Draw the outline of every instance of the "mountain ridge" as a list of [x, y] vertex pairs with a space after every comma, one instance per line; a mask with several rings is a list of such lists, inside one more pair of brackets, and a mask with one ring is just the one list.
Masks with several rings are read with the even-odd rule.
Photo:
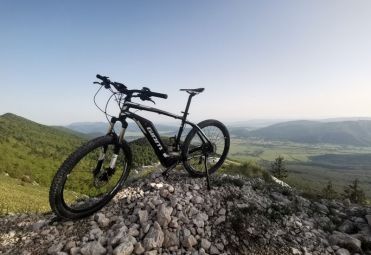
[[267, 127], [251, 130], [240, 128], [231, 128], [231, 133], [241, 137], [254, 137], [272, 140], [290, 141], [300, 143], [307, 143], [311, 144], [322, 143], [357, 146], [371, 146], [371, 121], [369, 120], [346, 121], [334, 122], [325, 122], [305, 120], [295, 120], [297, 121], [292, 121], [274, 124]]

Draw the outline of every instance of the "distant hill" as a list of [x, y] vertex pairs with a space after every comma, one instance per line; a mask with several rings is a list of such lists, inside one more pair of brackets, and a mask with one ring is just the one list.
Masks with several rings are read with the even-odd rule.
[[[59, 126], [54, 127], [42, 125], [11, 113], [0, 115], [0, 217], [3, 211], [18, 212], [26, 212], [34, 210], [49, 211], [48, 196], [49, 188], [52, 178], [63, 161], [79, 146], [87, 141], [90, 137], [84, 134]], [[150, 165], [158, 161], [152, 148], [148, 142], [144, 139], [138, 139], [129, 143], [133, 156], [133, 168], [145, 165]], [[132, 171], [131, 176], [136, 176], [136, 172]]]
[[[69, 154], [70, 154], [79, 146], [90, 138], [85, 134], [68, 129], [64, 127], [53, 127], [40, 124], [11, 113], [8, 113], [0, 116], [0, 173], [5, 173], [14, 178], [27, 180], [29, 182], [35, 182], [40, 185], [45, 186], [49, 186], [52, 178], [59, 167]], [[149, 143], [144, 139], [129, 142], [134, 156], [133, 162], [134, 166], [148, 165], [158, 161]]]
[[345, 121], [333, 122], [307, 121], [292, 121], [275, 124], [270, 126], [254, 130], [251, 131], [245, 128], [232, 128], [230, 133], [240, 137], [256, 137], [271, 140], [289, 141], [301, 143], [308, 143], [312, 144], [323, 143], [342, 145], [363, 146], [371, 146], [371, 121], [369, 120]]
[[55, 128], [39, 124], [19, 116], [9, 113], [0, 116], [0, 172], [7, 172], [11, 177], [18, 178], [24, 178], [25, 175], [31, 181], [35, 181], [40, 185], [48, 186], [54, 173], [65, 158], [77, 147], [85, 140], [77, 132], [67, 131], [62, 128]]

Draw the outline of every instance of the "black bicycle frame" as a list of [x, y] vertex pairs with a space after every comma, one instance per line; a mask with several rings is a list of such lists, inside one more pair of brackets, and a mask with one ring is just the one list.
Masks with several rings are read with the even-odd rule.
[[129, 111], [130, 108], [152, 112], [178, 119], [182, 121], [176, 138], [175, 147], [179, 149], [180, 140], [185, 124], [188, 124], [194, 128], [198, 131], [197, 133], [201, 139], [205, 143], [210, 143], [209, 139], [206, 136], [198, 125], [194, 123], [190, 122], [186, 120], [190, 103], [191, 96], [188, 101], [186, 109], [182, 117], [159, 109], [135, 103], [128, 101], [124, 103], [121, 110], [119, 118], [113, 118], [111, 121], [110, 133], [112, 131], [114, 123], [118, 120], [122, 122], [123, 131], [120, 136], [120, 139], [124, 139], [123, 138], [124, 133], [127, 126], [126, 118], [132, 119], [138, 126], [141, 130], [144, 135], [149, 141], [161, 163], [165, 167], [170, 167], [177, 163], [181, 160], [181, 155], [170, 155], [167, 148], [163, 142], [157, 130], [151, 121], [138, 115], [134, 113]]

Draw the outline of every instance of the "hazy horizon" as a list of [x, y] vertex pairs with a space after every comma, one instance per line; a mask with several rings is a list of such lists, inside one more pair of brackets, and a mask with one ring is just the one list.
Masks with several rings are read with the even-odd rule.
[[[322, 119], [349, 116], [371, 116], [371, 1], [320, 0], [310, 1], [194, 1], [180, 2], [160, 1], [144, 3], [116, 1], [105, 3], [98, 1], [65, 1], [61, 2], [39, 1], [3, 1], [0, 11], [0, 29], [2, 36], [0, 43], [0, 114], [11, 112], [41, 123], [51, 125], [65, 125], [73, 122], [104, 121], [104, 117], [91, 102], [97, 86], [92, 84], [97, 73], [110, 76], [113, 80], [127, 83], [129, 88], [149, 87], [153, 91], [169, 94], [168, 100], [156, 99], [156, 107], [175, 113], [183, 111], [188, 95], [178, 89], [204, 87], [206, 91], [195, 97], [190, 108], [190, 119], [195, 122], [208, 118], [231, 122], [259, 119]], [[152, 115], [153, 122], [173, 121]], [[108, 94], [99, 96], [99, 101], [102, 106]]]
[[[299, 118], [301, 117], [295, 118], [259, 118], [245, 119], [225, 121], [226, 125], [234, 126], [238, 126], [238, 124], [242, 124], [250, 122], [251, 123], [256, 123], [256, 125], [260, 125], [262, 123], [276, 123], [292, 121], [320, 121], [325, 122], [348, 121], [367, 120], [371, 120], [371, 116], [344, 116], [340, 117], [334, 117], [324, 118], [320, 117], [314, 118]], [[57, 123], [42, 122], [38, 121], [26, 116], [12, 112], [0, 112], [0, 116], [9, 113], [14, 114], [19, 116], [36, 122], [40, 124], [51, 126], [67, 126], [72, 124], [83, 123], [90, 123], [92, 124], [97, 123], [108, 122], [103, 115], [101, 119], [93, 120], [87, 120], [81, 121], [81, 120], [63, 123], [55, 122]], [[171, 125], [176, 125], [180, 121], [173, 119], [169, 118], [168, 121], [164, 118], [163, 118], [158, 121], [158, 119], [149, 117], [149, 118], [154, 124]], [[193, 121], [192, 118], [189, 118], [190, 121]], [[151, 116], [156, 116], [155, 114]]]

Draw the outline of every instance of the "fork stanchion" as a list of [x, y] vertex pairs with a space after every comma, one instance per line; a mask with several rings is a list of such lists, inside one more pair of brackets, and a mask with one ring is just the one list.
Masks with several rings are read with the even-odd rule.
[[207, 189], [209, 190], [211, 189], [210, 184], [210, 180], [209, 171], [207, 165], [207, 155], [206, 153], [204, 162], [206, 175], [207, 185]]

